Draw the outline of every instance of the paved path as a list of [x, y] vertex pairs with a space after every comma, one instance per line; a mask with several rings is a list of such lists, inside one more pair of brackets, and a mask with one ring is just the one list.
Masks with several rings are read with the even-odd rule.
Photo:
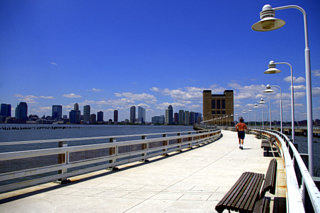
[[[0, 206], [0, 212], [43, 212], [47, 213], [54, 212], [108, 212], [112, 213], [123, 212], [148, 212], [213, 212], [216, 204], [230, 188], [244, 171], [253, 171], [265, 174], [271, 157], [263, 157], [263, 152], [260, 146], [260, 141], [252, 135], [246, 135], [244, 150], [238, 148], [236, 132], [223, 131], [223, 138], [211, 144], [152, 162], [124, 168], [117, 172], [100, 171], [92, 173], [93, 177], [86, 176], [85, 180], [79, 182], [80, 177], [72, 178], [74, 183], [62, 186], [52, 183], [0, 195], [0, 202], [4, 202]], [[278, 163], [278, 196], [284, 196], [285, 191], [282, 161], [279, 157]]]

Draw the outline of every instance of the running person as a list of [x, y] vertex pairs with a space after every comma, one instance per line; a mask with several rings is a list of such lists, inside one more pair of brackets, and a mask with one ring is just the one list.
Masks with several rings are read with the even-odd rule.
[[243, 149], [243, 145], [245, 136], [245, 131], [247, 128], [246, 123], [245, 125], [244, 120], [241, 116], [239, 120], [240, 122], [235, 126], [237, 133], [238, 131], [239, 147], [241, 149]]

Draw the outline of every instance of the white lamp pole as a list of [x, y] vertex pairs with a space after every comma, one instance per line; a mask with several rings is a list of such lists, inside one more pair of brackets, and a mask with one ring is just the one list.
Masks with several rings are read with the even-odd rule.
[[283, 20], [275, 18], [275, 11], [280, 10], [293, 8], [299, 10], [303, 14], [304, 24], [305, 46], [305, 67], [306, 83], [307, 105], [307, 118], [308, 132], [307, 130], [308, 136], [308, 148], [309, 172], [312, 177], [313, 175], [313, 133], [312, 98], [311, 74], [310, 57], [310, 52], [308, 38], [307, 19], [305, 10], [299, 6], [295, 5], [291, 5], [273, 8], [268, 4], [262, 8], [262, 10], [260, 13], [260, 21], [252, 25], [252, 29], [256, 31], [269, 31], [277, 29], [282, 27], [286, 23]]
[[[294, 115], [294, 94], [293, 77], [293, 73], [291, 64], [287, 62], [278, 62], [270, 61], [268, 67], [268, 69], [263, 73], [268, 74], [274, 74], [282, 72], [280, 70], [276, 68], [276, 64], [285, 64], [289, 66], [290, 67], [291, 77], [291, 119], [292, 137], [292, 141], [294, 144], [295, 138], [295, 133], [294, 129], [295, 123], [294, 125], [295, 120]], [[281, 92], [281, 87], [280, 89], [280, 94]], [[281, 127], [281, 131], [282, 133], [282, 129]], [[272, 85], [275, 86], [277, 85]]]
[[282, 126], [283, 120], [282, 105], [282, 94], [281, 87], [277, 85], [270, 85], [269, 84], [266, 86], [266, 90], [264, 90], [264, 93], [271, 93], [275, 92], [271, 89], [271, 86], [274, 87], [276, 87], [280, 89], [280, 129], [282, 133], [283, 129], [283, 124]]
[[255, 129], [257, 125], [256, 123], [257, 117], [257, 112], [258, 104], [254, 104], [254, 108], [256, 109], [255, 112]]
[[[262, 130], [264, 127], [264, 115], [263, 106], [262, 109]], [[260, 102], [258, 103], [262, 105], [266, 103], [265, 102], [263, 98], [261, 98]]]

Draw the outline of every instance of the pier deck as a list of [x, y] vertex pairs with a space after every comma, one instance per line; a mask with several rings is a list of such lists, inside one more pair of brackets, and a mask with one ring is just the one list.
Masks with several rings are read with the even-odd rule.
[[[153, 160], [149, 163], [140, 163], [123, 166], [116, 173], [105, 170], [72, 178], [72, 183], [61, 185], [54, 183], [50, 183], [2, 194], [0, 194], [0, 212], [44, 212], [48, 213], [53, 212], [147, 212], [215, 212], [214, 207], [244, 171], [248, 171], [262, 173], [266, 173], [271, 157], [263, 157], [263, 151], [260, 147], [261, 143], [254, 135], [246, 135], [244, 150], [239, 150], [236, 132], [222, 131], [223, 136], [220, 140], [202, 147], [157, 160]], [[285, 172], [282, 159], [277, 157], [278, 164], [276, 197], [285, 197], [286, 190], [285, 179]]]

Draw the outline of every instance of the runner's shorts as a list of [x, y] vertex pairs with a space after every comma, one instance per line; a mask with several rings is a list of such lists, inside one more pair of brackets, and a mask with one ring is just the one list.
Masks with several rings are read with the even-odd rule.
[[238, 131], [238, 138], [240, 139], [244, 139], [245, 137], [245, 132], [243, 131]]

